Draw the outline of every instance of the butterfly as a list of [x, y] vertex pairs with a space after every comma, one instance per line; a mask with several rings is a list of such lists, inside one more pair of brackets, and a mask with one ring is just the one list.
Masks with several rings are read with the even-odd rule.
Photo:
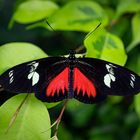
[[140, 90], [140, 77], [135, 73], [121, 66], [106, 61], [93, 58], [77, 58], [74, 51], [70, 51], [68, 57], [52, 57], [44, 58], [20, 64], [11, 68], [5, 72], [0, 76], [0, 85], [6, 90], [11, 92], [20, 93], [35, 93], [35, 96], [40, 100], [44, 102], [55, 102], [60, 101], [64, 99], [74, 98], [84, 103], [92, 104], [93, 103], [97, 103], [104, 100], [109, 95], [115, 95], [124, 96], [137, 94]]

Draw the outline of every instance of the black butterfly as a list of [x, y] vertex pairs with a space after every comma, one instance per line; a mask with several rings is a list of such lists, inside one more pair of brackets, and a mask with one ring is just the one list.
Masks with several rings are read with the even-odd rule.
[[123, 96], [137, 94], [140, 90], [140, 77], [133, 72], [125, 68], [115, 64], [105, 61], [97, 59], [91, 58], [75, 58], [75, 54], [72, 50], [67, 58], [63, 57], [50, 57], [32, 61], [21, 64], [14, 67], [10, 69], [1, 75], [0, 80], [0, 84], [4, 89], [12, 92], [23, 93], [30, 93], [34, 92], [37, 98], [44, 102], [56, 102], [65, 99], [70, 98], [74, 98], [82, 102], [87, 103], [95, 103], [103, 100], [109, 95], [118, 95]]

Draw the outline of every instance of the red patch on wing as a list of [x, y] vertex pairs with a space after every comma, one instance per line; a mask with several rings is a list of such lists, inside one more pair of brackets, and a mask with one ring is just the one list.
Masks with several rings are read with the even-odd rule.
[[78, 68], [74, 68], [74, 90], [77, 90], [77, 96], [80, 92], [81, 90], [82, 92], [83, 97], [86, 93], [88, 96], [88, 97], [93, 96], [91, 97], [96, 97], [96, 89], [94, 85], [93, 86], [93, 82], [90, 81]]
[[64, 95], [65, 90], [68, 90], [68, 74], [69, 68], [67, 67], [59, 74], [51, 81], [46, 90], [46, 96], [54, 96], [54, 95], [56, 92], [59, 97], [59, 93], [61, 90]]

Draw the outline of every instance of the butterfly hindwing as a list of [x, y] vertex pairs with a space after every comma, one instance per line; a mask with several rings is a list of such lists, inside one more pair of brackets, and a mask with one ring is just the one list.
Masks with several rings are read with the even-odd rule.
[[78, 63], [76, 66], [76, 68], [74, 70], [74, 98], [82, 102], [87, 103], [96, 103], [102, 101], [106, 98], [106, 95], [104, 94], [103, 93], [98, 87], [97, 89], [97, 84], [95, 79], [93, 78], [93, 74], [92, 77], [89, 73], [89, 71], [87, 67], [87, 66], [82, 65]]
[[37, 98], [45, 102], [55, 102], [60, 101], [67, 98], [68, 96], [68, 67], [67, 67], [65, 62], [61, 63], [59, 63], [51, 65], [45, 74], [46, 76], [44, 77], [46, 77], [45, 81], [47, 81], [43, 84], [40, 84], [39, 87], [41, 88], [36, 88], [35, 94]]
[[87, 76], [89, 80], [91, 80], [95, 87], [97, 91], [97, 93], [96, 93], [99, 98], [108, 95], [121, 95], [119, 96], [132, 95], [138, 93], [140, 90], [140, 85], [139, 87], [140, 82], [140, 78], [138, 75], [131, 71], [125, 68], [115, 64], [105, 61], [97, 59], [89, 58], [79, 58], [78, 61], [77, 67], [79, 67], [82, 72]]

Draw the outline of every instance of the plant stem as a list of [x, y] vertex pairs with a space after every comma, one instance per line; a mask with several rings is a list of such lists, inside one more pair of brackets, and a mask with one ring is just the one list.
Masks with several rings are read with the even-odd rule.
[[65, 110], [68, 100], [66, 100], [62, 109], [61, 110], [59, 117], [57, 119], [53, 124], [56, 124], [55, 130], [55, 134], [53, 135], [57, 136], [59, 125], [60, 123]]
[[29, 95], [28, 93], [23, 100], [14, 113], [11, 119], [9, 124], [8, 125], [7, 129], [5, 133], [8, 133], [9, 130], [15, 121], [19, 112], [21, 108], [25, 102], [27, 98]]

